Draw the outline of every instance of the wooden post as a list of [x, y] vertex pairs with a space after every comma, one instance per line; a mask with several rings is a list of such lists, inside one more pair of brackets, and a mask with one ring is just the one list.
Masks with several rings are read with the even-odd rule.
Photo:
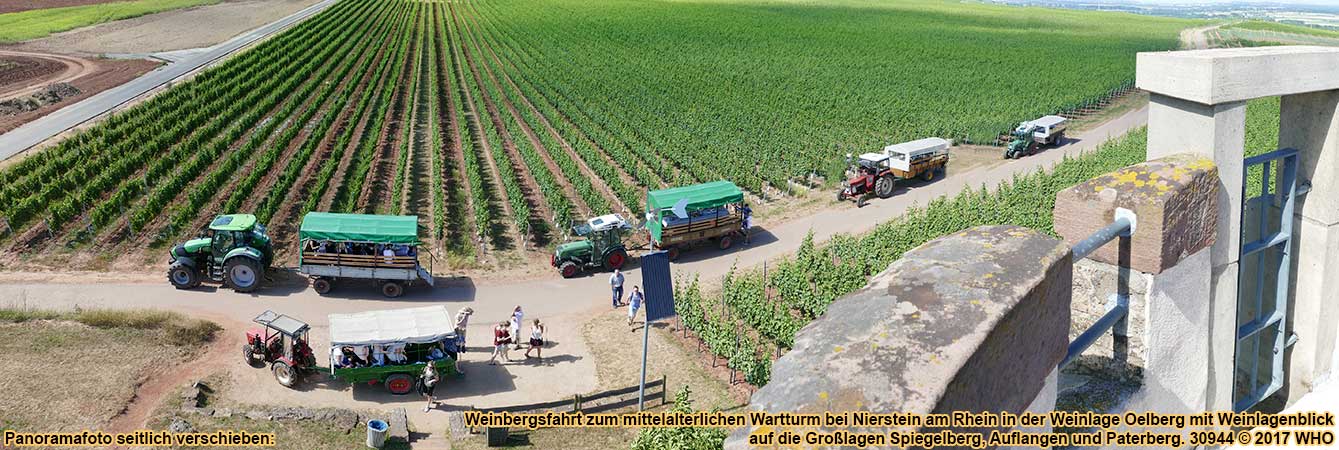
[[582, 400], [580, 394], [573, 394], [573, 412], [580, 412], [582, 408]]
[[662, 405], [666, 404], [666, 393], [667, 389], [666, 376], [662, 373], [661, 386], [662, 390], [661, 391], [660, 400], [660, 404]]

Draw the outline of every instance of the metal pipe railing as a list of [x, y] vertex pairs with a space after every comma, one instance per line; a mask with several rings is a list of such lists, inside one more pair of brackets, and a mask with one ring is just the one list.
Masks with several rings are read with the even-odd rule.
[[[1117, 282], [1117, 292], [1112, 294], [1109, 298], [1105, 314], [1067, 346], [1067, 355], [1058, 366], [1062, 368], [1077, 358], [1109, 330], [1113, 330], [1113, 338], [1125, 335], [1129, 310], [1128, 267], [1121, 267]], [[1099, 248], [1117, 238], [1127, 239], [1134, 233], [1137, 222], [1134, 212], [1117, 207], [1114, 219], [1111, 223], [1074, 245], [1071, 250], [1073, 256], [1072, 261], [1076, 262], [1085, 258]], [[1122, 254], [1120, 264], [1128, 264], [1127, 258]], [[1122, 248], [1123, 253], [1129, 249]]]

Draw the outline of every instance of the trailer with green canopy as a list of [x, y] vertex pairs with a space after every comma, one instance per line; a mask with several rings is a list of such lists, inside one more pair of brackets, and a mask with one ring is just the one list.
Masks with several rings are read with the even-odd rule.
[[416, 216], [404, 216], [310, 212], [304, 216], [299, 232], [299, 272], [310, 277], [313, 289], [323, 295], [331, 291], [335, 283], [342, 279], [355, 279], [370, 280], [379, 284], [384, 295], [394, 298], [402, 295], [406, 286], [422, 282], [430, 286], [436, 285], [429, 268], [422, 267], [419, 260], [418, 220]]
[[677, 259], [681, 251], [703, 242], [712, 242], [722, 250], [730, 248], [734, 237], [742, 233], [748, 213], [743, 194], [739, 187], [730, 181], [721, 180], [694, 185], [678, 187], [647, 192], [646, 228], [653, 248], [667, 251], [671, 260]]

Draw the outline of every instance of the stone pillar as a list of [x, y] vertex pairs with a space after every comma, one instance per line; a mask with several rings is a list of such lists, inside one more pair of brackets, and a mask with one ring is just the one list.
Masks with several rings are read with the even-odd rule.
[[[1210, 328], [1211, 247], [1218, 232], [1221, 195], [1217, 170], [1209, 159], [1185, 153], [1142, 163], [1099, 176], [1058, 193], [1054, 213], [1054, 229], [1072, 246], [1113, 221], [1117, 208], [1135, 212], [1136, 228], [1126, 243], [1115, 240], [1092, 253], [1088, 258], [1132, 272], [1124, 277], [1139, 284], [1143, 299], [1132, 298], [1129, 329], [1137, 335], [1136, 357], [1128, 360], [1142, 366], [1145, 399], [1136, 408], [1167, 413], [1196, 413], [1209, 409], [1211, 337]], [[1092, 296], [1105, 297], [1108, 293], [1093, 292]]]
[[[1049, 411], [1054, 403], [1056, 366], [1065, 355], [1070, 318], [1071, 262], [1069, 249], [1062, 242], [1033, 230], [1014, 226], [983, 226], [941, 237], [910, 251], [872, 279], [867, 287], [835, 301], [823, 316], [798, 331], [793, 349], [774, 363], [771, 382], [753, 394], [749, 409], [776, 412], [869, 411], [873, 412], [944, 413], [954, 411]], [[726, 442], [726, 449], [746, 449], [752, 427], [735, 431]], [[954, 431], [989, 434], [989, 429], [973, 428]], [[891, 430], [850, 428], [851, 432], [886, 432]]]
[[1294, 299], [1288, 329], [1299, 337], [1289, 356], [1289, 403], [1312, 389], [1315, 382], [1333, 371], [1333, 357], [1335, 353], [1336, 327], [1339, 322], [1339, 298], [1334, 295], [1339, 287], [1339, 236], [1339, 115], [1339, 90], [1324, 91], [1282, 96], [1281, 103], [1279, 147], [1299, 149], [1300, 160], [1298, 183], [1311, 183], [1311, 192], [1299, 198], [1294, 219], [1294, 241], [1295, 265], [1292, 271]]

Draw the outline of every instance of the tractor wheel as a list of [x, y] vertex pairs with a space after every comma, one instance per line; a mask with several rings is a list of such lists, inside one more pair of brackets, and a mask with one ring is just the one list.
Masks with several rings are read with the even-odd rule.
[[859, 208], [863, 208], [867, 203], [867, 196], [862, 195], [858, 198], [856, 202], [856, 206]]
[[566, 261], [560, 265], [559, 269], [561, 274], [565, 278], [572, 278], [578, 275], [581, 269], [574, 263], [570, 261]]
[[249, 344], [245, 344], [242, 346], [244, 359], [249, 366], [258, 368], [264, 366], [264, 361], [256, 356], [257, 352], [253, 345]]
[[263, 273], [257, 261], [243, 257], [234, 257], [225, 264], [225, 274], [229, 285], [235, 292], [247, 293], [256, 290], [260, 285], [263, 277]]
[[178, 289], [193, 289], [201, 283], [198, 271], [191, 267], [178, 262], [172, 264], [168, 270], [168, 278], [170, 283]]
[[610, 270], [621, 269], [626, 263], [628, 255], [624, 249], [616, 249], [605, 256], [605, 259], [603, 265], [606, 270]]
[[875, 193], [880, 198], [888, 198], [892, 196], [894, 192], [894, 187], [895, 183], [893, 177], [890, 175], [885, 175], [878, 179], [875, 184]]
[[295, 387], [298, 383], [299, 378], [297, 372], [285, 362], [281, 361], [277, 361], [272, 364], [271, 368], [276, 380], [282, 385], [289, 388]]
[[677, 260], [680, 255], [681, 251], [679, 247], [676, 246], [665, 249], [667, 253], [667, 257], [669, 261], [673, 261]]
[[329, 279], [321, 278], [317, 278], [312, 281], [312, 287], [314, 291], [321, 295], [324, 295], [328, 293], [332, 290], [332, 283]]
[[384, 383], [389, 392], [394, 395], [405, 395], [410, 393], [414, 384], [414, 379], [410, 375], [402, 373], [388, 375]]
[[732, 240], [730, 236], [726, 235], [719, 238], [718, 247], [722, 250], [726, 250], [730, 248], [732, 244]]
[[922, 181], [928, 182], [932, 181], [935, 177], [936, 173], [935, 174], [936, 169], [931, 168], [924, 171], [919, 175]]
[[382, 285], [382, 291], [383, 295], [389, 298], [396, 298], [402, 296], [404, 289], [400, 282], [388, 281]]

